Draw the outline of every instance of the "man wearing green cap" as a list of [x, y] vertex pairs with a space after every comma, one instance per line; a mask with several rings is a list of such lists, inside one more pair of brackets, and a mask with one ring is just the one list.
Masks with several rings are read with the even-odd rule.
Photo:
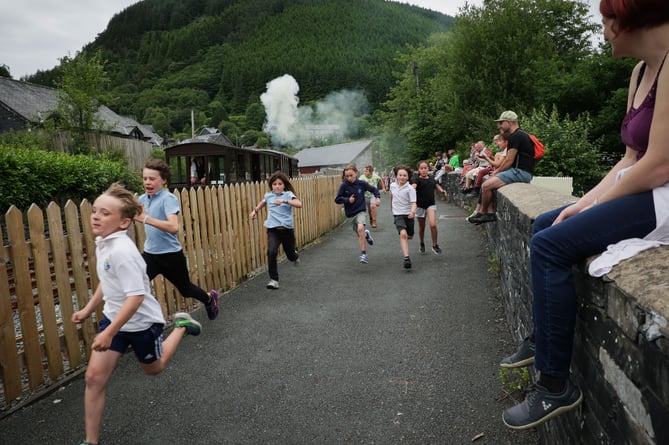
[[507, 154], [503, 162], [488, 179], [482, 185], [479, 200], [476, 211], [466, 220], [473, 224], [492, 222], [496, 220], [495, 212], [493, 207], [495, 190], [511, 183], [520, 182], [529, 183], [533, 176], [535, 164], [534, 155], [534, 145], [528, 134], [521, 130], [518, 123], [518, 116], [514, 111], [506, 110], [496, 120], [499, 131], [507, 136], [508, 140]]

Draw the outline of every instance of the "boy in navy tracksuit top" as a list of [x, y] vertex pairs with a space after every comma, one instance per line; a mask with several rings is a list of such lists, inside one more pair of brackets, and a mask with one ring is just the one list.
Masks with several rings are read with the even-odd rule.
[[376, 198], [376, 205], [379, 206], [381, 202], [379, 190], [375, 187], [364, 181], [358, 179], [358, 171], [356, 166], [352, 164], [345, 167], [344, 172], [344, 180], [340, 186], [335, 201], [338, 204], [343, 204], [346, 216], [352, 224], [354, 230], [358, 236], [361, 251], [360, 262], [364, 264], [368, 262], [366, 251], [366, 243], [373, 245], [374, 242], [369, 231], [365, 229], [367, 218], [367, 211], [365, 197], [365, 191], [370, 191]]

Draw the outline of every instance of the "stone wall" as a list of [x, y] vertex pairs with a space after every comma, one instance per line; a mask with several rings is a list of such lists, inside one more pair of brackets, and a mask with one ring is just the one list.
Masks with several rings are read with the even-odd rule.
[[[623, 262], [602, 278], [594, 278], [587, 275], [586, 262], [575, 266], [575, 273], [579, 304], [572, 369], [574, 379], [584, 392], [584, 402], [579, 409], [551, 420], [538, 429], [544, 444], [669, 444], [669, 311], [669, 276], [666, 271], [669, 263], [669, 246], [644, 252]], [[529, 184], [510, 184], [497, 192], [497, 222], [480, 226], [487, 234], [493, 254], [501, 261], [501, 285], [507, 319], [517, 340], [524, 338], [531, 328], [531, 288], [529, 280], [529, 246], [532, 223], [539, 214], [570, 202], [575, 198]], [[452, 201], [470, 210], [475, 206], [475, 197], [461, 195], [458, 188], [459, 175], [451, 172], [443, 182]]]

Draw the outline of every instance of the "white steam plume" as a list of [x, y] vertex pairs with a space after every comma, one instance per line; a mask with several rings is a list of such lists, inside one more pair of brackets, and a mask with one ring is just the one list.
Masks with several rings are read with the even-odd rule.
[[298, 148], [312, 145], [319, 140], [343, 140], [356, 130], [356, 118], [368, 112], [368, 103], [364, 94], [357, 91], [344, 90], [331, 93], [325, 98], [311, 106], [299, 106], [299, 86], [296, 80], [288, 73], [267, 83], [267, 90], [260, 97], [265, 109], [267, 117], [263, 130], [271, 135], [273, 145], [286, 145]]

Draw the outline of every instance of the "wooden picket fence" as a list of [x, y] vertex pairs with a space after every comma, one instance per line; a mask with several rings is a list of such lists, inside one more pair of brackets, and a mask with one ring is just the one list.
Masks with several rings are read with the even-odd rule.
[[[95, 238], [90, 227], [91, 203], [85, 200], [78, 206], [69, 200], [63, 209], [52, 202], [45, 212], [34, 205], [24, 214], [12, 206], [5, 215], [7, 245], [3, 245], [0, 255], [0, 382], [3, 391], [0, 395], [0, 415], [22, 405], [36, 394], [46, 391], [84, 368], [102, 311], [78, 326], [70, 321], [72, 313], [85, 305], [98, 283], [95, 266]], [[248, 215], [269, 189], [266, 182], [178, 190], [174, 192], [181, 204], [179, 236], [187, 258], [193, 282], [206, 289], [229, 290], [267, 265], [267, 235], [263, 225], [267, 210], [265, 206], [254, 222]], [[343, 214], [333, 199], [341, 182], [341, 176], [291, 179], [304, 208], [294, 210], [297, 247], [301, 247], [315, 240], [342, 222]], [[161, 304], [166, 318], [179, 310], [192, 310], [195, 303], [182, 297], [169, 282], [159, 276], [153, 282], [154, 293]], [[136, 223], [128, 231], [140, 249], [145, 238], [144, 225]]]

